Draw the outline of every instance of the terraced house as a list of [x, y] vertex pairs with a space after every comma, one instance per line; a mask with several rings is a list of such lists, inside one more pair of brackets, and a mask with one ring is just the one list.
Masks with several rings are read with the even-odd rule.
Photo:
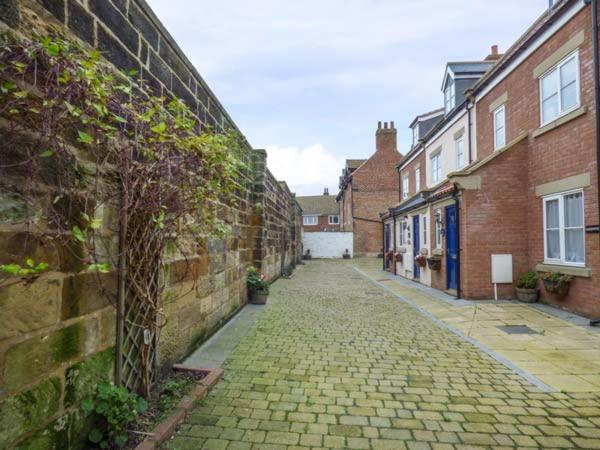
[[[573, 279], [567, 294], [558, 296], [540, 287], [543, 301], [590, 316], [600, 316], [598, 269], [598, 250], [597, 101], [598, 73], [594, 69], [594, 48], [598, 39], [593, 24], [592, 6], [581, 0], [556, 1], [500, 58], [495, 48], [462, 85], [457, 81], [469, 68], [469, 64], [448, 64], [444, 80], [444, 115], [426, 135], [415, 144], [399, 168], [403, 201], [385, 213], [386, 250], [392, 255], [386, 258], [388, 270], [468, 299], [513, 298], [517, 274], [530, 270], [571, 275]], [[426, 266], [422, 268], [423, 258], [414, 259], [419, 253], [425, 256]]]

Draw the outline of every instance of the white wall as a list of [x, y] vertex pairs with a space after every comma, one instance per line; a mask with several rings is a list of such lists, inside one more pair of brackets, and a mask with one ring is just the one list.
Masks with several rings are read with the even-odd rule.
[[306, 232], [302, 231], [303, 248], [304, 252], [309, 249], [313, 258], [341, 258], [347, 248], [353, 257], [353, 232]]

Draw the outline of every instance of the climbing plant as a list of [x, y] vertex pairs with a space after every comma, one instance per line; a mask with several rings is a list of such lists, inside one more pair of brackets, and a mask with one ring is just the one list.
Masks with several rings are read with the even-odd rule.
[[[145, 314], [127, 317], [129, 321], [153, 339], [164, 322], [160, 302], [165, 286], [162, 268], [166, 246], [178, 247], [180, 242], [193, 243], [194, 252], [178, 248], [184, 258], [191, 257], [210, 236], [223, 237], [227, 232], [226, 211], [244, 191], [245, 165], [240, 137], [233, 131], [216, 132], [202, 127], [193, 112], [180, 99], [157, 95], [133, 72], [125, 74], [117, 71], [104, 60], [100, 52], [87, 49], [59, 35], [28, 39], [5, 33], [0, 40], [0, 124], [2, 135], [0, 151], [0, 189], [25, 206], [27, 228], [66, 249], [80, 264], [80, 269], [100, 274], [119, 269], [126, 286], [127, 301], [140, 304]], [[6, 275], [15, 276], [37, 274], [52, 267], [45, 261], [33, 261], [30, 255], [24, 255], [20, 261], [0, 267]], [[152, 356], [141, 353], [143, 372], [142, 392], [147, 394]], [[22, 268], [18, 262], [29, 261]]]

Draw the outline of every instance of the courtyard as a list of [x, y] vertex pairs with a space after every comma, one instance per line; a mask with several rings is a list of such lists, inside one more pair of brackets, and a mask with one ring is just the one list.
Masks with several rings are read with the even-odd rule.
[[[378, 268], [376, 260], [315, 261], [299, 267], [291, 279], [281, 279], [273, 284], [268, 304], [224, 363], [225, 377], [187, 418], [164, 448], [173, 449], [306, 449], [310, 448], [389, 449], [420, 448], [424, 449], [541, 447], [546, 448], [600, 448], [600, 409], [598, 394], [593, 383], [575, 392], [542, 382], [536, 376], [467, 335], [447, 322], [462, 323], [449, 312], [450, 308], [427, 306], [427, 294], [416, 289], [393, 285]], [[580, 328], [556, 317], [574, 330]], [[592, 334], [581, 339], [596, 339]]]

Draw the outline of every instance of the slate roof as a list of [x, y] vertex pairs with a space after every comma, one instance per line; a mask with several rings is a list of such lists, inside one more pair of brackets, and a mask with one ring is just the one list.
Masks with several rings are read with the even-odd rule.
[[339, 214], [339, 206], [336, 201], [336, 197], [332, 195], [320, 195], [318, 196], [300, 196], [296, 198], [302, 209], [304, 214], [308, 215], [312, 214], [317, 215]]

